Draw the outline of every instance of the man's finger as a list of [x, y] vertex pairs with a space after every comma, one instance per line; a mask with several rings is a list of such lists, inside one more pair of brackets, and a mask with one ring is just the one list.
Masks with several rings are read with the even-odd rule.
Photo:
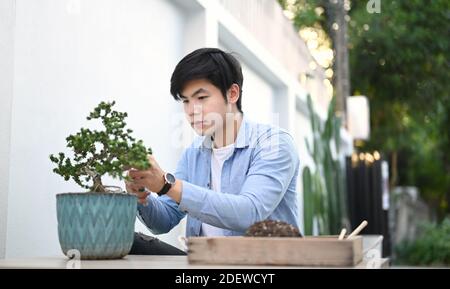
[[144, 186], [140, 185], [139, 185], [133, 182], [134, 183], [130, 183], [129, 186], [133, 190], [137, 192], [140, 191], [138, 190]]
[[137, 190], [133, 190], [132, 193], [136, 195], [138, 198], [139, 199], [148, 198], [146, 197], [150, 195], [150, 192], [146, 191], [144, 192], [140, 192]]
[[125, 181], [126, 190], [129, 192], [133, 192], [133, 190], [130, 182]]
[[135, 179], [140, 179], [141, 177], [145, 177], [147, 173], [145, 171], [131, 170], [130, 170], [128, 175], [132, 178]]
[[128, 182], [127, 184], [126, 182], [126, 187], [127, 191], [128, 191], [135, 194], [141, 193], [143, 192], [139, 192], [139, 189], [143, 186], [138, 186], [130, 182]]
[[133, 187], [137, 189], [136, 190], [140, 189], [141, 188], [146, 187], [146, 183], [148, 183], [144, 181], [146, 180], [134, 180], [132, 183]]

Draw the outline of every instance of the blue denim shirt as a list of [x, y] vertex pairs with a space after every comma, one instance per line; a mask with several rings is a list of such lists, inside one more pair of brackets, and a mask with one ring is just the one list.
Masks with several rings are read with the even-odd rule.
[[200, 136], [185, 150], [178, 164], [175, 174], [176, 178], [182, 180], [182, 197], [179, 205], [168, 196], [155, 197], [151, 195], [148, 198], [148, 206], [138, 204], [138, 212], [141, 219], [154, 234], [166, 233], [179, 223], [182, 218], [187, 214], [186, 236], [199, 236], [202, 222], [222, 228], [226, 236], [243, 235], [246, 229], [254, 223], [265, 219], [280, 220], [291, 224], [298, 228], [298, 218], [296, 185], [299, 168], [299, 159], [292, 137], [285, 131], [277, 127], [250, 122], [244, 117], [236, 139], [234, 152], [223, 164], [221, 179], [221, 192], [211, 191], [210, 186], [210, 181], [212, 142], [210, 137]]

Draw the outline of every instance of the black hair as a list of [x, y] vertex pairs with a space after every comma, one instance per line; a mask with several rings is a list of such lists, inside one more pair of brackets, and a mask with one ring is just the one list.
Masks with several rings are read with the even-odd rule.
[[234, 83], [238, 85], [240, 89], [240, 93], [239, 98], [236, 104], [239, 111], [242, 113], [241, 105], [243, 78], [241, 66], [237, 59], [230, 53], [225, 52], [217, 48], [202, 48], [194, 51], [187, 55], [179, 62], [175, 68], [171, 78], [171, 86], [170, 91], [175, 100], [180, 100], [180, 93], [186, 83], [191, 80], [201, 79], [205, 79], [215, 86], [220, 89], [226, 102], [227, 102], [226, 92]]

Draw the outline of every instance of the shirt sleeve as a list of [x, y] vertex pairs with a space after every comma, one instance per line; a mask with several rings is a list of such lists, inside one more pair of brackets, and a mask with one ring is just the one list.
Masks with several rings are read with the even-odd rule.
[[282, 199], [294, 175], [299, 162], [297, 153], [291, 135], [281, 132], [266, 138], [255, 148], [254, 157], [243, 185], [238, 194], [224, 192], [219, 194], [211, 190], [183, 181], [183, 188], [180, 209], [203, 222], [219, 227], [231, 230], [244, 232], [250, 226], [256, 222], [266, 219], [275, 209]]

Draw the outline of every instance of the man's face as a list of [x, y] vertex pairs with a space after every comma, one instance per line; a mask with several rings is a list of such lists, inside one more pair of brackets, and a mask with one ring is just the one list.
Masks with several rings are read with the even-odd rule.
[[183, 103], [184, 111], [188, 121], [199, 136], [200, 135], [212, 135], [223, 128], [226, 113], [230, 111], [230, 106], [225, 101], [220, 90], [205, 79], [200, 79], [196, 80], [192, 80], [187, 82], [181, 92], [181, 98]]

